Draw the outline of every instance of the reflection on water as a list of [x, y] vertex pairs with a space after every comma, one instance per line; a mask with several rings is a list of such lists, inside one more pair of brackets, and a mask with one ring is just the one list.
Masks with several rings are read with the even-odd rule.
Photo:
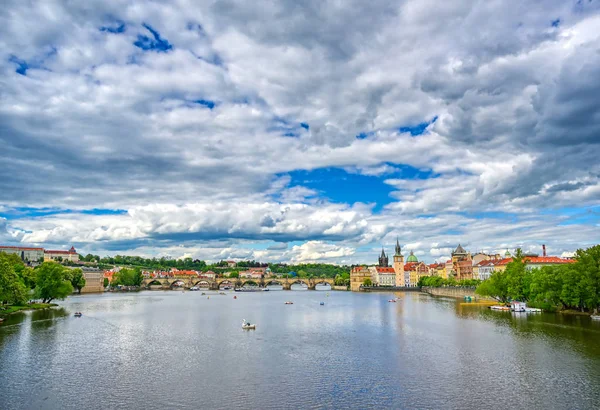
[[[600, 398], [600, 325], [589, 318], [548, 314], [527, 315], [493, 311], [481, 306], [467, 306], [453, 299], [434, 298], [418, 293], [398, 293], [399, 302], [389, 303], [392, 294], [339, 292], [289, 291], [248, 293], [204, 296], [199, 292], [154, 291], [135, 294], [113, 294], [71, 297], [60, 304], [62, 308], [11, 315], [0, 329], [0, 409], [59, 408], [276, 408], [503, 408], [596, 408]], [[241, 330], [242, 317], [258, 325], [255, 331]], [[72, 317], [74, 311], [83, 311], [83, 318]]]

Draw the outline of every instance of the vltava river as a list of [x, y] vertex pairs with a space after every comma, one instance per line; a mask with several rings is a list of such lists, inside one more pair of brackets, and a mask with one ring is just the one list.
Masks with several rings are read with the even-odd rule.
[[[164, 409], [191, 408], [195, 409], [406, 408], [508, 409], [595, 408], [600, 407], [600, 324], [584, 318], [547, 314], [531, 316], [494, 312], [478, 307], [464, 307], [456, 300], [434, 298], [418, 293], [399, 294], [399, 303], [387, 303], [392, 294], [375, 293], [363, 294], [344, 292], [286, 291], [237, 294], [202, 296], [200, 292], [146, 292], [135, 294], [114, 294], [69, 297], [58, 309], [13, 315], [0, 328], [0, 409], [92, 409], [99, 408]], [[243, 331], [240, 324], [244, 318], [258, 324], [257, 331]], [[75, 310], [84, 312], [83, 318], [72, 317]], [[284, 305], [285, 300], [292, 300], [294, 305]]]

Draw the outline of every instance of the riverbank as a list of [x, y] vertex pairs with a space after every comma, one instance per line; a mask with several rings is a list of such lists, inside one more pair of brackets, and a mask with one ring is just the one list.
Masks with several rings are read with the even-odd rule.
[[52, 307], [59, 306], [54, 303], [33, 303], [28, 305], [18, 306], [12, 306], [0, 307], [0, 317], [15, 313], [22, 311], [34, 310], [47, 309]]

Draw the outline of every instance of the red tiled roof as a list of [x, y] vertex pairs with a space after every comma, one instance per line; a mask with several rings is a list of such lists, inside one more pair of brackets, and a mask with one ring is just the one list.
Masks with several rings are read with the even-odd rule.
[[499, 264], [500, 261], [494, 260], [484, 260], [482, 261], [481, 261], [477, 264], [474, 266], [487, 266], [497, 264]]
[[409, 262], [404, 265], [404, 270], [407, 271], [415, 270], [416, 266], [419, 263], [417, 262]]
[[376, 267], [377, 272], [380, 273], [395, 273], [395, 272], [394, 268], [390, 267]]
[[526, 257], [525, 260], [526, 263], [535, 264], [544, 264], [548, 263], [555, 264], [563, 264], [574, 263], [577, 261], [570, 259], [566, 259], [554, 256], [548, 256], [544, 257]]
[[43, 252], [50, 254], [75, 254], [76, 252], [69, 251], [57, 250], [46, 250]]
[[15, 249], [27, 251], [37, 250], [40, 251], [40, 250], [43, 251], [45, 250], [43, 248], [27, 247], [9, 246], [0, 246], [0, 249]]

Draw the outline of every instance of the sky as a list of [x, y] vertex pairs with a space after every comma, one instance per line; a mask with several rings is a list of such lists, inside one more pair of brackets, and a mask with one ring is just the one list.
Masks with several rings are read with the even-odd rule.
[[564, 255], [600, 242], [600, 0], [549, 0], [525, 2], [508, 0], [439, 2], [433, 0], [373, 1], [177, 1], [91, 0], [83, 2], [7, 0], [0, 10], [0, 244], [66, 249], [73, 245], [82, 254], [188, 257], [214, 261], [225, 259], [253, 259], [268, 262], [376, 263], [382, 247], [391, 254], [398, 239], [406, 256], [410, 251], [426, 262], [445, 260], [459, 243], [471, 252], [503, 252], [519, 247], [539, 254], [544, 243], [551, 255]]

